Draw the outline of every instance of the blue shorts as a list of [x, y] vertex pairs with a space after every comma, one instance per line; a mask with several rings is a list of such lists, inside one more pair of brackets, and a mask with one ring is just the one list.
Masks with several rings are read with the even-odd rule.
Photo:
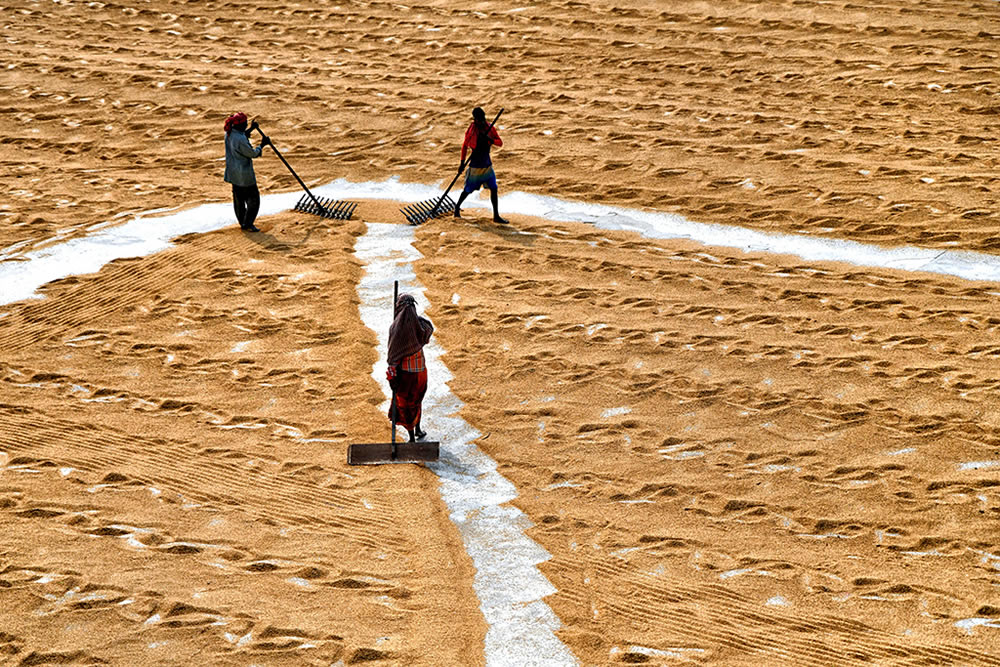
[[467, 171], [464, 189], [464, 193], [471, 193], [484, 186], [491, 190], [497, 190], [497, 183], [494, 171], [491, 165], [483, 168], [477, 168], [469, 167]]

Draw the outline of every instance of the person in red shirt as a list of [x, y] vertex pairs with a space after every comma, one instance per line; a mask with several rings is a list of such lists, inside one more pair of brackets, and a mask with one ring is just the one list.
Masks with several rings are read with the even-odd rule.
[[454, 217], [459, 218], [461, 205], [468, 195], [485, 185], [490, 191], [490, 197], [494, 215], [493, 219], [495, 223], [505, 224], [509, 222], [501, 217], [498, 210], [498, 187], [490, 156], [490, 150], [492, 146], [502, 147], [503, 143], [494, 127], [488, 126], [483, 108], [477, 107], [472, 112], [473, 120], [466, 132], [461, 152], [461, 164], [457, 172], [461, 173], [466, 157], [467, 151], [472, 150], [464, 188], [455, 206]]

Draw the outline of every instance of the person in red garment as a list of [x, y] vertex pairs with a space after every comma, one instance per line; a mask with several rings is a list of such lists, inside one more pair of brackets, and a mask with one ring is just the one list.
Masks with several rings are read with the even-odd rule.
[[387, 377], [395, 396], [395, 405], [390, 405], [388, 418], [393, 419], [393, 408], [396, 408], [395, 421], [407, 429], [411, 443], [427, 436], [421, 428], [421, 405], [427, 389], [427, 372], [423, 349], [435, 329], [430, 321], [417, 315], [415, 298], [408, 294], [399, 294], [395, 305], [394, 319], [389, 332]]
[[473, 192], [484, 186], [489, 188], [494, 222], [506, 225], [508, 221], [501, 217], [498, 210], [498, 186], [490, 155], [490, 148], [495, 145], [500, 148], [503, 144], [496, 129], [487, 123], [484, 110], [478, 106], [472, 112], [473, 120], [466, 132], [461, 151], [461, 164], [459, 168], [460, 174], [468, 150], [472, 150], [463, 191], [460, 196], [454, 210], [454, 217], [459, 219], [461, 206], [465, 199]]

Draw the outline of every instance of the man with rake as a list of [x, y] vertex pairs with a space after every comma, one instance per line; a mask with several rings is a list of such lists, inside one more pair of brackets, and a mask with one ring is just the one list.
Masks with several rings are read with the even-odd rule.
[[224, 181], [232, 185], [234, 207], [237, 219], [242, 230], [252, 232], [260, 231], [254, 224], [260, 205], [260, 195], [251, 159], [259, 157], [264, 146], [270, 145], [270, 138], [262, 135], [261, 145], [253, 149], [249, 139], [251, 132], [259, 127], [254, 120], [248, 130], [246, 113], [238, 112], [225, 119], [224, 128], [226, 132], [225, 147], [225, 163]]
[[490, 149], [494, 145], [500, 148], [503, 144], [496, 129], [487, 123], [484, 110], [477, 106], [472, 112], [473, 120], [466, 132], [461, 152], [461, 162], [458, 172], [461, 173], [466, 157], [467, 150], [472, 150], [464, 188], [455, 206], [454, 217], [459, 219], [461, 205], [468, 195], [485, 185], [490, 191], [490, 197], [493, 210], [493, 219], [495, 223], [505, 224], [509, 223], [498, 214], [498, 187], [490, 156]]

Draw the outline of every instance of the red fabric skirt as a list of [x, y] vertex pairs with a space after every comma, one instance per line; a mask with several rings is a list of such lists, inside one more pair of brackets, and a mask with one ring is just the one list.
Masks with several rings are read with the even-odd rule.
[[[395, 392], [397, 409], [396, 422], [405, 428], [412, 429], [421, 421], [421, 405], [427, 389], [427, 369], [417, 372], [398, 371], [393, 383], [393, 388]], [[392, 420], [392, 405], [390, 405], [388, 416]]]

